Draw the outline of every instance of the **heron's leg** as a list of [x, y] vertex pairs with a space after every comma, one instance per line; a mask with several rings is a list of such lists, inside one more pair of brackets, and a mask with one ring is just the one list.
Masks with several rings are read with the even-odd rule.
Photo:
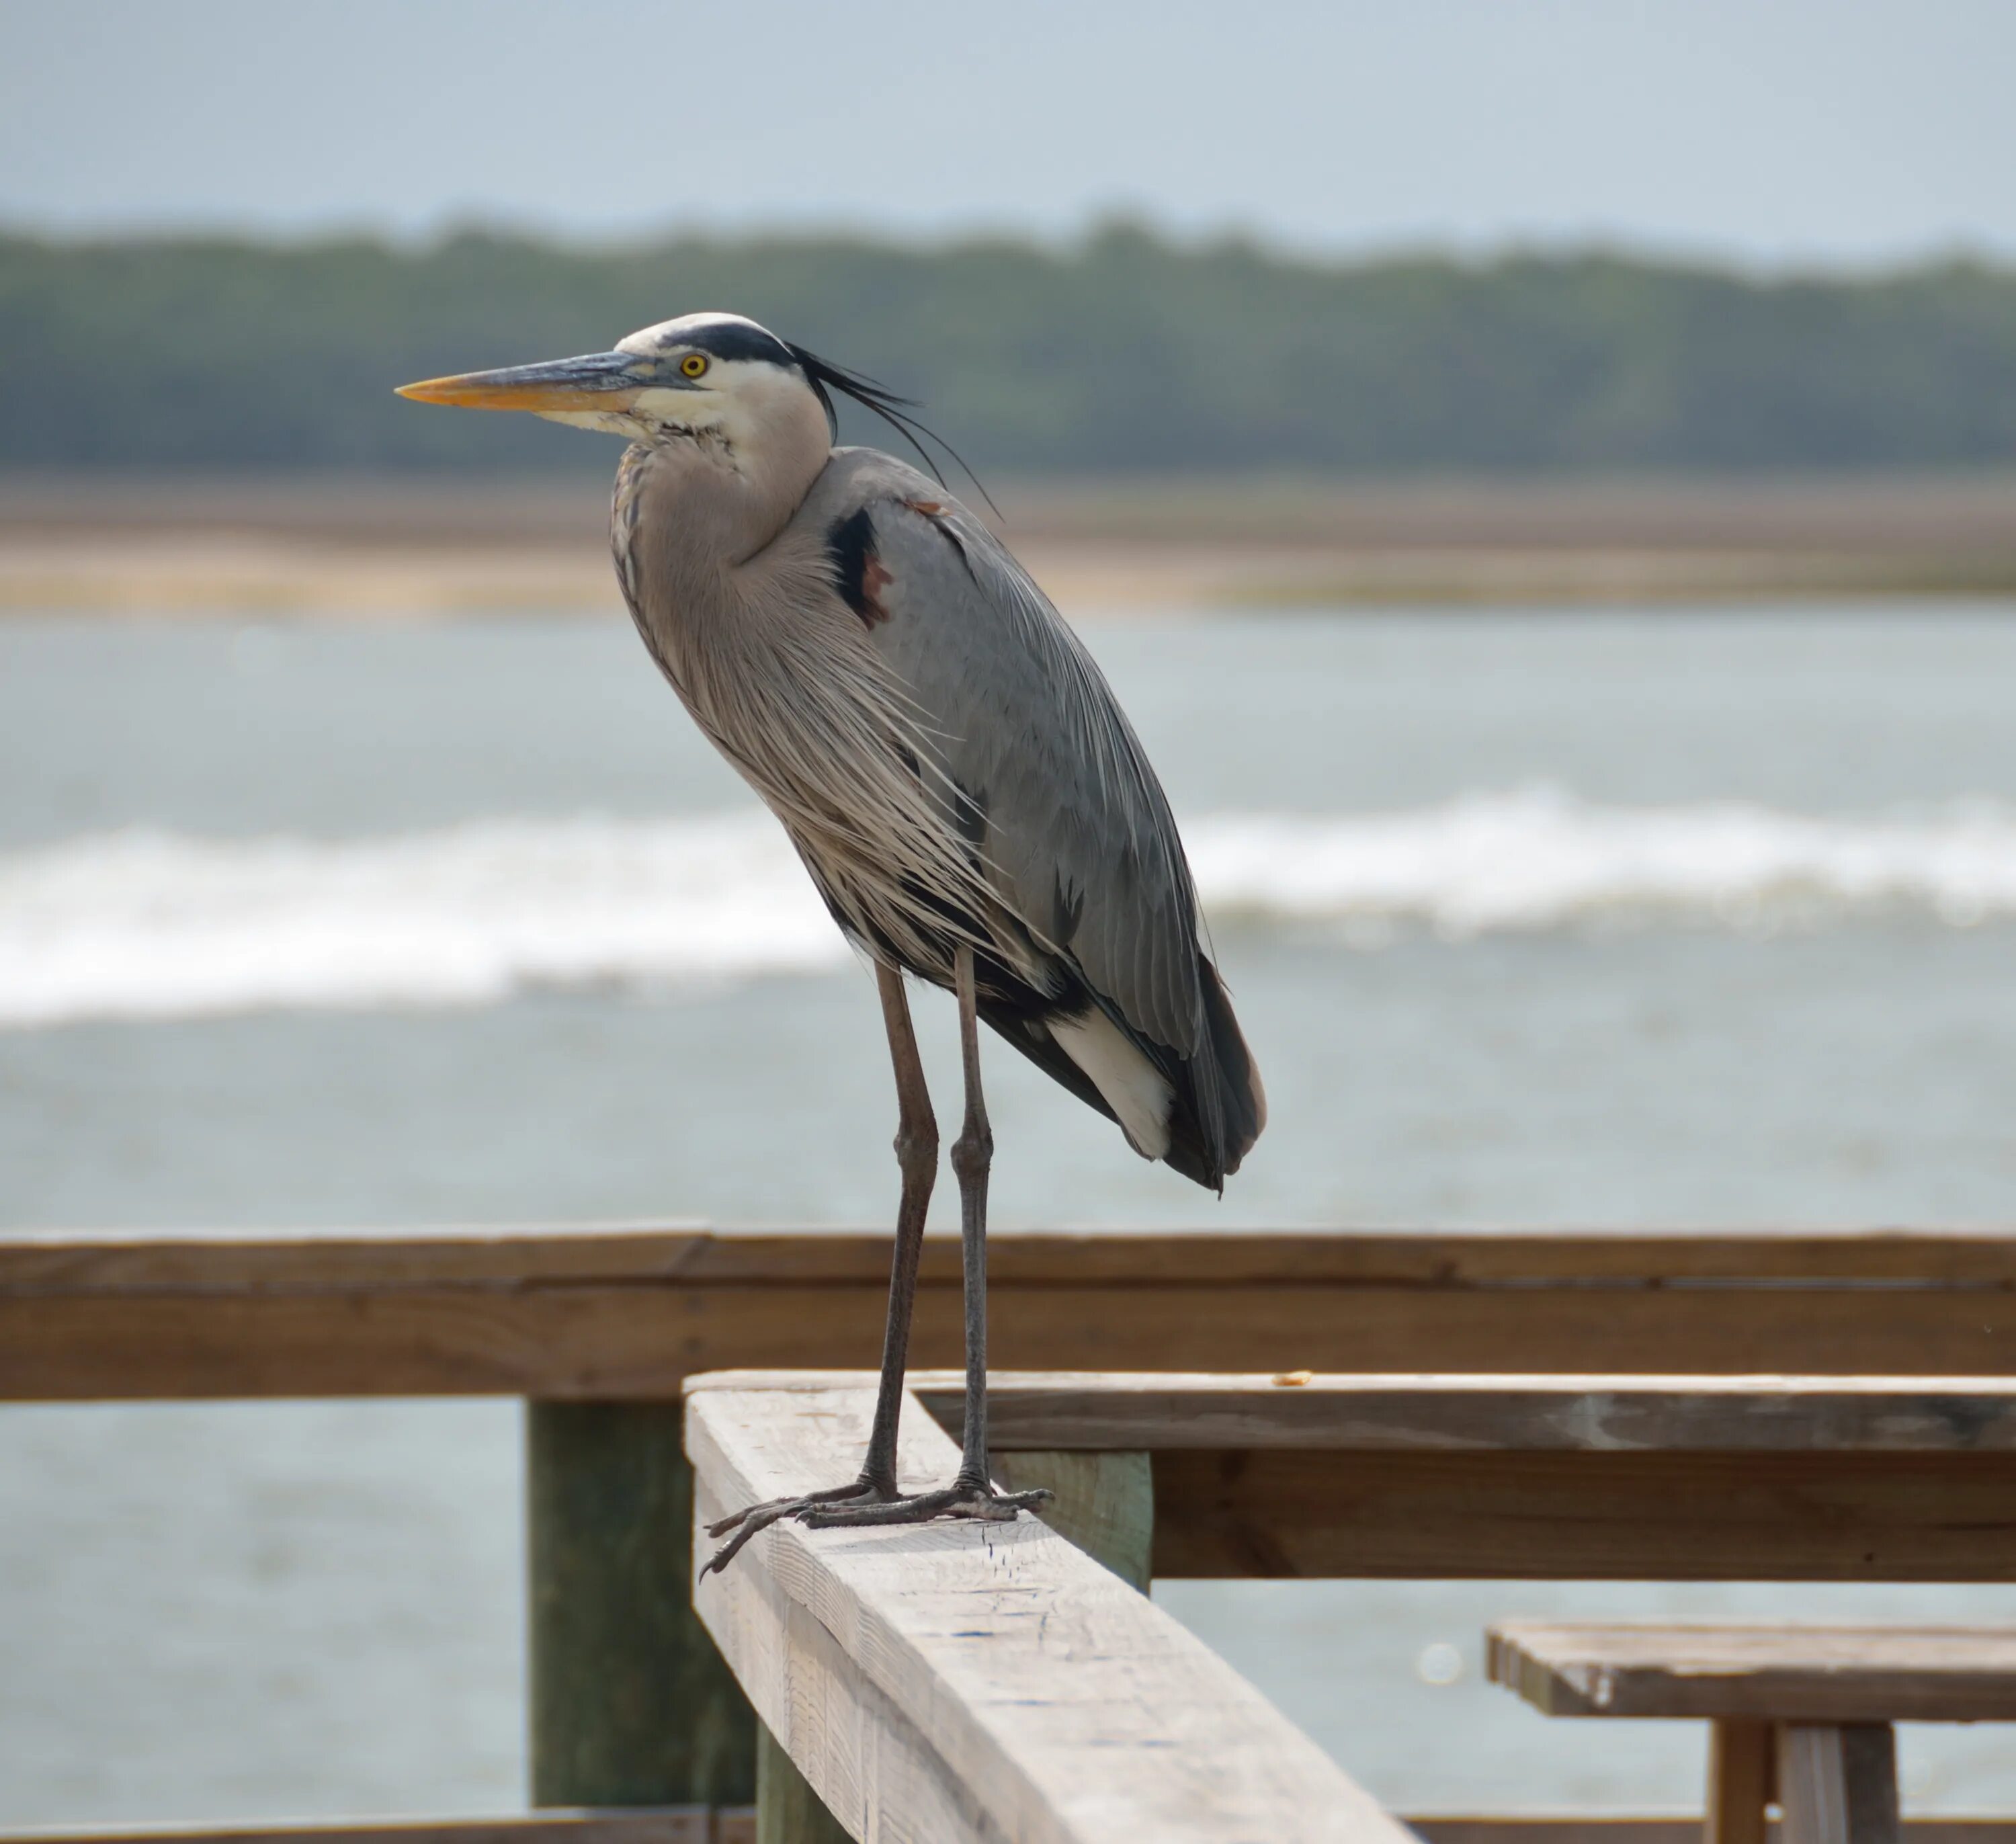
[[989, 1475], [987, 1435], [986, 1299], [986, 1203], [993, 1143], [981, 1084], [977, 1032], [977, 985], [972, 949], [963, 945], [956, 953], [955, 983], [958, 999], [966, 1107], [961, 1133], [952, 1148], [952, 1163], [960, 1186], [967, 1370], [962, 1464], [951, 1487], [912, 1497], [812, 1505], [797, 1514], [809, 1528], [853, 1527], [921, 1522], [941, 1516], [988, 1521], [1011, 1521], [1021, 1510], [1037, 1508], [1053, 1496], [1046, 1489], [1004, 1494], [994, 1488]]
[[877, 963], [877, 974], [895, 1072], [899, 1118], [895, 1143], [902, 1180], [877, 1406], [861, 1481], [886, 1498], [896, 1494], [895, 1457], [906, 1362], [925, 1219], [938, 1164], [938, 1134], [900, 971]]
[[960, 1190], [966, 1375], [962, 1464], [955, 1484], [978, 1492], [990, 1489], [987, 1429], [987, 1282], [986, 1211], [994, 1142], [985, 1103], [979, 1056], [975, 971], [971, 948], [963, 945], [957, 950], [956, 971], [965, 1104], [962, 1132], [952, 1148], [951, 1161]]
[[735, 1531], [736, 1538], [710, 1560], [706, 1569], [722, 1568], [751, 1536], [783, 1517], [821, 1504], [891, 1501], [896, 1498], [895, 1457], [908, 1349], [924, 1225], [938, 1165], [938, 1135], [902, 974], [878, 961], [875, 970], [895, 1075], [900, 1118], [895, 1143], [902, 1179], [877, 1407], [860, 1476], [849, 1484], [747, 1507], [709, 1526], [709, 1535], [718, 1538]]

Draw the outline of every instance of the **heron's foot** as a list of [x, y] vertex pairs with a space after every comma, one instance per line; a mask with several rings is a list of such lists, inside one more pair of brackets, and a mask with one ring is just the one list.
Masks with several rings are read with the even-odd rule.
[[824, 1507], [869, 1507], [898, 1500], [894, 1486], [878, 1483], [864, 1475], [849, 1483], [794, 1496], [781, 1498], [747, 1507], [707, 1526], [708, 1536], [718, 1539], [734, 1532], [733, 1537], [700, 1568], [700, 1576], [723, 1570], [751, 1538], [777, 1522]]
[[794, 1518], [810, 1529], [856, 1528], [923, 1524], [941, 1518], [998, 1522], [1012, 1522], [1023, 1510], [1035, 1511], [1054, 1496], [1047, 1488], [1004, 1493], [991, 1484], [958, 1481], [940, 1490], [905, 1496], [875, 1482], [860, 1478], [848, 1485], [751, 1506], [709, 1525], [707, 1534], [716, 1538], [733, 1534], [700, 1570], [700, 1576], [723, 1570], [754, 1536], [776, 1522]]
[[795, 1514], [808, 1529], [859, 1528], [927, 1523], [941, 1518], [998, 1522], [1012, 1522], [1023, 1510], [1036, 1511], [1054, 1496], [1047, 1488], [1003, 1493], [990, 1483], [958, 1480], [947, 1488], [926, 1493], [869, 1501], [842, 1501], [808, 1507]]

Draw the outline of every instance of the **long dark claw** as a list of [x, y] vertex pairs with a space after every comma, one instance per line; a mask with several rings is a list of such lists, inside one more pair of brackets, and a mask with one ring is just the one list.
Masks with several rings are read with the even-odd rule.
[[899, 1498], [875, 1486], [859, 1482], [752, 1506], [708, 1527], [708, 1534], [717, 1538], [733, 1531], [735, 1534], [701, 1568], [699, 1576], [723, 1571], [754, 1536], [776, 1522], [794, 1517], [809, 1529], [855, 1528], [923, 1524], [938, 1519], [1011, 1522], [1022, 1511], [1036, 1511], [1054, 1496], [1046, 1488], [1003, 1493], [989, 1485], [978, 1487], [960, 1482], [934, 1492]]
[[939, 1491], [897, 1500], [809, 1507], [796, 1514], [808, 1529], [857, 1528], [926, 1523], [941, 1518], [985, 1522], [1010, 1522], [1024, 1510], [1035, 1511], [1054, 1496], [1046, 1488], [1003, 1493], [991, 1487], [978, 1488], [957, 1484]]
[[880, 1491], [866, 1478], [859, 1478], [846, 1485], [821, 1489], [810, 1493], [767, 1501], [745, 1507], [707, 1526], [707, 1536], [718, 1540], [748, 1520], [772, 1511], [783, 1516], [804, 1507], [859, 1496], [893, 1497], [893, 1492]]
[[823, 1506], [857, 1504], [873, 1504], [893, 1500], [894, 1492], [860, 1479], [849, 1484], [751, 1506], [709, 1526], [707, 1534], [717, 1539], [733, 1530], [736, 1534], [699, 1570], [700, 1578], [724, 1569], [751, 1538], [773, 1524], [794, 1516], [802, 1516]]

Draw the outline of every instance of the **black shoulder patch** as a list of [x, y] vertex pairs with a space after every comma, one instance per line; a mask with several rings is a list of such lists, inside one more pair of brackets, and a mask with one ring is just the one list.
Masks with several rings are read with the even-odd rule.
[[866, 506], [837, 521], [828, 529], [826, 541], [837, 592], [863, 623], [871, 628], [888, 620], [889, 614], [880, 596], [891, 579], [876, 553], [874, 529], [869, 510]]

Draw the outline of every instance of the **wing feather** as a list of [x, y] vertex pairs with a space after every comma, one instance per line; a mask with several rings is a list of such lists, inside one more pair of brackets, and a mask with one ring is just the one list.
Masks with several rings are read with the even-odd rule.
[[[981, 521], [921, 474], [877, 450], [839, 449], [798, 513], [833, 556], [835, 596], [860, 623], [856, 631], [916, 715], [921, 778], [941, 790], [999, 915], [974, 924], [1002, 945], [1002, 983], [982, 1010], [1002, 1034], [1074, 1092], [1110, 1115], [1116, 1108], [1067, 1047], [1086, 1043], [1084, 1013], [1094, 1006], [1111, 1020], [1169, 1095], [1167, 1129], [1129, 1136], [1202, 1184], [1220, 1188], [1265, 1125], [1265, 1093], [1215, 971], [1204, 950], [1194, 888], [1168, 801], [1126, 717], [1091, 656], [1028, 575]], [[930, 978], [949, 980], [949, 960], [909, 963]]]
[[1196, 966], [1200, 938], [1194, 889], [1169, 807], [1135, 733], [1089, 653], [1024, 571], [979, 520], [922, 477], [891, 463], [903, 475], [869, 504], [878, 558], [889, 579], [881, 594], [889, 618], [871, 628], [869, 639], [931, 719], [948, 773], [985, 819], [980, 852], [1004, 900], [1042, 939], [1072, 954], [1093, 989], [1134, 1028], [1186, 1059], [1198, 1050], [1206, 1028]]

